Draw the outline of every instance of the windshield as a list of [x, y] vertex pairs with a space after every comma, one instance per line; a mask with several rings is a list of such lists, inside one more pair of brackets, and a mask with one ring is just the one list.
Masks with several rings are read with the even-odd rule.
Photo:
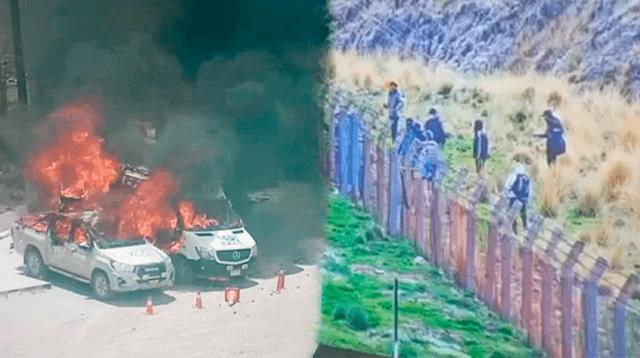
[[196, 212], [204, 213], [209, 217], [217, 220], [221, 224], [218, 226], [213, 226], [205, 229], [208, 230], [225, 230], [241, 228], [242, 224], [240, 218], [233, 210], [230, 202], [226, 199], [209, 199], [207, 200], [196, 200], [195, 204]]
[[98, 247], [98, 248], [102, 249], [106, 249], [126, 247], [134, 246], [143, 245], [147, 243], [145, 240], [141, 239], [118, 240], [116, 239], [96, 239], [94, 241]]

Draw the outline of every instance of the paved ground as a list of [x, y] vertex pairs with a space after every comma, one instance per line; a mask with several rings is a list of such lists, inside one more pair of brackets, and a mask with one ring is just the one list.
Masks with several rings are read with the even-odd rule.
[[[310, 357], [316, 349], [315, 337], [320, 295], [319, 273], [315, 266], [304, 266], [301, 272], [286, 277], [285, 288], [280, 295], [273, 294], [277, 278], [243, 282], [239, 303], [231, 307], [224, 302], [223, 285], [202, 283], [198, 287], [178, 288], [152, 293], [155, 315], [146, 315], [145, 302], [148, 293], [139, 292], [123, 295], [108, 303], [97, 301], [91, 298], [89, 287], [58, 275], [51, 275], [53, 287], [48, 291], [16, 293], [0, 299], [0, 358], [25, 357], [134, 357], [138, 358], [213, 357], [267, 357], [290, 358]], [[197, 289], [202, 290], [203, 310], [194, 309]]]

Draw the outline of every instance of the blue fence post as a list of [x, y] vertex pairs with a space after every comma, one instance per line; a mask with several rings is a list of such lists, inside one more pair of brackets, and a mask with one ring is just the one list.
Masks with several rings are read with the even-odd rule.
[[613, 357], [620, 358], [627, 358], [626, 345], [626, 317], [627, 303], [630, 297], [630, 293], [638, 283], [638, 276], [635, 274], [631, 274], [628, 278], [624, 285], [620, 291], [616, 300], [614, 308], [613, 344]]
[[346, 195], [349, 190], [349, 178], [351, 170], [350, 145], [350, 127], [348, 118], [343, 114], [339, 122], [340, 141], [339, 142], [340, 171], [339, 180], [340, 190], [341, 194]]
[[371, 135], [368, 126], [365, 126], [363, 133], [363, 178], [362, 189], [361, 193], [363, 199], [363, 203], [366, 209], [371, 212], [372, 210], [371, 170]]
[[362, 175], [362, 163], [363, 165], [362, 156], [362, 130], [361, 119], [357, 112], [353, 111], [350, 113], [351, 137], [351, 177], [351, 193], [354, 201], [358, 202], [362, 199], [361, 195]]
[[583, 295], [583, 310], [584, 320], [585, 342], [585, 354], [586, 358], [596, 358], [598, 354], [598, 282], [608, 267], [608, 263], [603, 257], [599, 257], [590, 272], [588, 279], [584, 282]]
[[390, 161], [389, 166], [389, 214], [388, 231], [389, 235], [399, 235], [401, 231], [401, 207], [402, 203], [399, 166], [396, 146], [395, 145], [389, 154]]

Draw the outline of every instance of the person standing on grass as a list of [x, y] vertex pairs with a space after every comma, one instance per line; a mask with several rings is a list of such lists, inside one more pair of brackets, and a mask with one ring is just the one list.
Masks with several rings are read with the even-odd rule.
[[489, 155], [488, 151], [489, 145], [488, 135], [484, 129], [484, 125], [482, 120], [479, 119], [475, 121], [474, 128], [474, 144], [473, 153], [476, 165], [476, 171], [478, 175], [484, 168], [487, 158], [488, 160]]
[[[505, 184], [505, 187], [508, 191], [508, 195], [510, 200], [509, 209], [518, 201], [522, 203], [522, 207], [520, 211], [520, 215], [523, 223], [523, 229], [526, 230], [527, 226], [527, 222], [526, 207], [529, 202], [531, 194], [531, 188], [530, 179], [523, 165], [518, 165], [510, 176]], [[513, 230], [516, 235], [517, 233], [517, 220], [514, 220], [513, 225]]]
[[542, 113], [548, 126], [544, 134], [534, 134], [534, 137], [542, 138], [546, 138], [546, 152], [548, 167], [555, 163], [557, 157], [566, 152], [566, 142], [564, 134], [564, 129], [560, 119], [551, 109], [547, 109]]
[[429, 118], [425, 123], [424, 128], [425, 131], [429, 130], [433, 133], [434, 141], [442, 148], [446, 141], [446, 134], [444, 130], [442, 121], [435, 107], [431, 107], [428, 112]]
[[398, 88], [398, 84], [394, 81], [390, 81], [389, 86], [390, 90], [388, 96], [389, 120], [391, 129], [392, 139], [395, 143], [398, 132], [398, 127], [401, 114], [399, 113], [404, 106], [405, 102], [402, 94]]

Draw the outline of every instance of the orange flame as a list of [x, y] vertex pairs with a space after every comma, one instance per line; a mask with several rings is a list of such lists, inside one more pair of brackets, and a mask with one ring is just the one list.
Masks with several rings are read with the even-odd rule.
[[196, 228], [205, 229], [209, 228], [213, 226], [219, 226], [219, 223], [216, 219], [207, 217], [205, 214], [201, 213], [196, 214], [193, 202], [187, 201], [181, 201], [178, 205], [179, 210], [184, 228], [184, 229], [189, 230]]
[[70, 197], [84, 197], [88, 202], [108, 192], [110, 184], [118, 179], [119, 164], [117, 159], [104, 150], [104, 140], [97, 135], [97, 130], [102, 118], [93, 102], [85, 101], [80, 101], [64, 107], [59, 111], [50, 115], [49, 121], [53, 121], [57, 131], [57, 138], [56, 142], [33, 154], [28, 160], [24, 168], [26, 178], [44, 188], [54, 206], [60, 194]]
[[177, 226], [177, 215], [171, 208], [171, 198], [177, 193], [177, 184], [169, 172], [162, 170], [157, 170], [150, 173], [149, 179], [137, 186], [134, 193], [122, 207], [118, 209], [117, 217], [119, 218], [117, 237], [125, 238], [123, 237], [140, 236], [150, 238], [155, 242], [157, 235], [160, 230], [175, 230]]

